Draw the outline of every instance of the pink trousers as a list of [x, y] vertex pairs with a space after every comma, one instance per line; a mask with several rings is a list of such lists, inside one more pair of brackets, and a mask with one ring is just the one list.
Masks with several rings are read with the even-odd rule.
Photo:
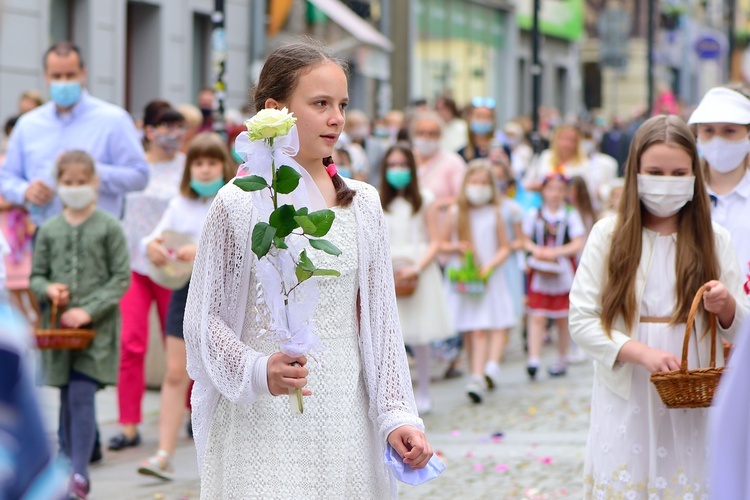
[[121, 343], [121, 357], [118, 380], [119, 424], [137, 424], [141, 422], [142, 416], [141, 406], [145, 388], [145, 360], [149, 339], [149, 316], [151, 305], [155, 300], [163, 332], [171, 291], [156, 284], [148, 277], [131, 271], [131, 285], [121, 300], [120, 305], [122, 320]]

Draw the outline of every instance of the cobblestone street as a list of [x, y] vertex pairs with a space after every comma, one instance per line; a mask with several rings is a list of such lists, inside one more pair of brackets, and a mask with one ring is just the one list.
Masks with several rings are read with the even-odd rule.
[[[588, 425], [588, 413], [593, 370], [589, 362], [571, 366], [566, 377], [551, 380], [541, 369], [538, 383], [530, 383], [525, 372], [525, 359], [516, 337], [509, 347], [503, 369], [504, 383], [480, 405], [472, 405], [464, 393], [465, 379], [439, 380], [433, 386], [433, 411], [424, 417], [430, 441], [447, 465], [447, 469], [440, 478], [418, 487], [401, 485], [400, 497], [406, 499], [448, 498], [474, 499], [580, 498], [583, 456]], [[116, 453], [105, 451], [105, 462], [92, 468], [92, 500], [123, 500], [139, 499], [172, 500], [199, 498], [199, 484], [192, 441], [183, 436], [179, 442], [175, 458], [175, 481], [166, 484], [136, 474], [137, 464], [152, 453], [156, 447], [159, 393], [148, 392], [144, 401], [145, 421], [141, 429], [143, 445]], [[112, 387], [97, 395], [97, 410], [104, 443], [119, 429], [116, 423], [116, 392]], [[47, 388], [42, 390], [48, 429], [56, 429], [57, 407], [57, 392]], [[543, 361], [549, 364], [554, 360], [553, 348], [547, 345]], [[434, 371], [437, 376], [445, 367], [437, 363]]]

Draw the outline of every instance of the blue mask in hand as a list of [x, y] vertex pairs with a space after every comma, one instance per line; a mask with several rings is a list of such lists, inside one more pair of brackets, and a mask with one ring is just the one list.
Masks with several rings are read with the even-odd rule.
[[50, 96], [53, 101], [61, 107], [66, 108], [72, 106], [80, 99], [82, 92], [82, 86], [80, 81], [52, 81], [50, 84]]
[[433, 455], [426, 466], [421, 469], [414, 469], [409, 465], [404, 463], [402, 458], [390, 444], [387, 444], [384, 456], [384, 463], [390, 468], [397, 480], [410, 485], [416, 486], [435, 478], [445, 470], [446, 466], [437, 455]]
[[204, 182], [193, 179], [192, 178], [190, 182], [190, 186], [200, 197], [208, 198], [216, 195], [221, 188], [225, 183], [223, 177], [220, 177], [212, 181]]

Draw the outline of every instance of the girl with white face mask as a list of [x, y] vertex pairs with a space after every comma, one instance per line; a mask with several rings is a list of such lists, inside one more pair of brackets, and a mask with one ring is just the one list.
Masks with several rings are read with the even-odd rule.
[[[570, 294], [570, 329], [573, 340], [594, 360], [596, 374], [591, 405], [591, 423], [584, 465], [584, 497], [626, 495], [634, 484], [646, 485], [644, 491], [658, 491], [659, 497], [708, 497], [706, 450], [708, 413], [703, 409], [667, 409], [650, 381], [650, 374], [680, 369], [686, 318], [695, 294], [703, 287], [704, 294], [688, 348], [688, 369], [708, 367], [711, 348], [711, 335], [706, 335], [708, 312], [717, 315], [718, 333], [731, 340], [747, 314], [747, 300], [743, 293], [741, 277], [728, 232], [711, 221], [707, 194], [692, 132], [677, 116], [656, 116], [645, 122], [636, 132], [625, 171], [626, 178], [617, 214], [595, 223], [584, 249]], [[725, 364], [720, 348], [716, 355], [716, 366]]]
[[125, 236], [119, 221], [109, 214], [96, 208], [99, 183], [93, 158], [84, 151], [74, 150], [63, 153], [56, 162], [57, 193], [64, 206], [62, 213], [47, 220], [37, 231], [30, 281], [31, 289], [39, 301], [42, 311], [42, 327], [49, 328], [52, 320], [53, 303], [58, 305], [60, 327], [91, 328], [96, 332], [94, 339], [83, 351], [42, 350], [45, 384], [60, 388], [60, 451], [69, 459], [72, 468], [71, 489], [75, 498], [85, 498], [90, 488], [88, 466], [95, 440], [96, 428], [94, 397], [100, 387], [116, 384], [118, 370], [120, 317], [118, 305], [128, 286], [130, 279], [129, 257]]
[[739, 91], [728, 88], [716, 88], [709, 90], [691, 117], [689, 123], [697, 125], [698, 147], [707, 166], [707, 191], [711, 198], [711, 218], [727, 229], [730, 233], [743, 275], [750, 276], [750, 198], [750, 172], [748, 168], [750, 148], [750, 98]]
[[500, 198], [496, 190], [492, 173], [487, 163], [481, 160], [477, 163], [472, 162], [466, 174], [456, 207], [451, 211], [447, 223], [443, 226], [442, 251], [452, 254], [448, 264], [448, 275], [464, 266], [467, 252], [472, 252], [479, 276], [485, 280], [484, 290], [473, 293], [458, 282], [448, 282], [449, 308], [457, 331], [468, 337], [470, 345], [470, 366], [471, 376], [466, 388], [467, 395], [475, 403], [481, 403], [487, 390], [496, 388], [501, 381], [499, 364], [509, 330], [517, 323], [513, 300], [505, 275], [499, 268], [510, 256], [511, 250], [500, 207]]

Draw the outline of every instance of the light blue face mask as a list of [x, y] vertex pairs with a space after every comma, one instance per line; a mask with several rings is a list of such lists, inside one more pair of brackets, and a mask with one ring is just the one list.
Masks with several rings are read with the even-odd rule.
[[66, 108], [72, 106], [80, 99], [82, 92], [82, 85], [80, 81], [52, 81], [50, 84], [50, 98], [61, 107]]
[[474, 133], [480, 135], [485, 135], [491, 133], [493, 130], [494, 126], [492, 122], [476, 121], [470, 121], [470, 130]]
[[190, 182], [190, 186], [200, 197], [208, 198], [216, 195], [221, 188], [225, 183], [223, 177], [219, 177], [214, 180], [206, 182], [199, 181], [192, 178]]
[[337, 171], [340, 176], [346, 178], [352, 178], [352, 171], [350, 167], [337, 165]]

